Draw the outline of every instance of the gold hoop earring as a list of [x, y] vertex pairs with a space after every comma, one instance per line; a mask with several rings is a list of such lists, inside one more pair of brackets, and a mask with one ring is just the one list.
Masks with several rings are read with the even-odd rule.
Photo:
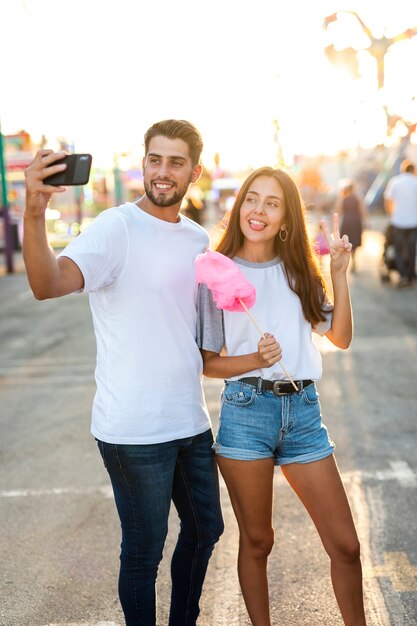
[[[279, 237], [281, 241], [281, 242], [285, 242], [287, 240], [288, 236], [288, 232], [286, 228], [282, 229], [280, 229], [279, 233]], [[283, 233], [285, 233], [285, 236], [283, 236]]]

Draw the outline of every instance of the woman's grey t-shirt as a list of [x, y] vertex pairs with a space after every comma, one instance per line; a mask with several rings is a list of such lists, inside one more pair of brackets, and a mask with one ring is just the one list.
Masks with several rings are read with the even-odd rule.
[[[304, 316], [299, 297], [290, 289], [283, 264], [279, 258], [263, 263], [254, 263], [235, 257], [234, 260], [243, 274], [256, 287], [256, 303], [251, 309], [251, 314], [263, 332], [271, 333], [282, 346], [282, 361], [287, 369], [294, 378], [319, 380], [322, 373], [321, 356], [312, 339], [313, 332], [323, 335], [331, 328], [332, 306], [329, 302], [325, 321], [313, 328]], [[236, 356], [256, 352], [260, 337], [260, 333], [245, 312], [229, 312], [218, 309], [214, 301], [212, 293], [205, 284], [199, 285], [198, 310], [197, 343], [201, 349], [218, 353], [225, 347], [228, 356]], [[247, 373], [271, 380], [284, 379], [285, 375], [278, 363], [271, 367], [256, 370]]]

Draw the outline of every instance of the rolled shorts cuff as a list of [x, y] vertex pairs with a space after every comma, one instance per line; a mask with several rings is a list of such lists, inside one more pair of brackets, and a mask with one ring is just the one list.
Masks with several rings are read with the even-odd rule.
[[307, 454], [302, 454], [295, 457], [285, 457], [275, 458], [275, 465], [280, 466], [289, 464], [294, 463], [305, 464], [320, 460], [332, 455], [335, 449], [335, 445], [333, 443], [324, 449], [320, 450]]
[[235, 460], [241, 460], [245, 461], [266, 459], [268, 458], [272, 458], [271, 455], [251, 450], [228, 447], [224, 446], [219, 443], [215, 442], [212, 447], [216, 454], [223, 457], [228, 458]]
[[333, 454], [335, 447], [333, 443], [324, 449], [307, 454], [302, 454], [295, 457], [278, 457], [251, 450], [228, 447], [224, 446], [219, 443], [215, 442], [212, 447], [217, 455], [235, 460], [249, 461], [254, 460], [260, 460], [270, 458], [274, 458], [274, 464], [277, 466], [285, 465], [295, 463], [305, 464], [324, 459]]

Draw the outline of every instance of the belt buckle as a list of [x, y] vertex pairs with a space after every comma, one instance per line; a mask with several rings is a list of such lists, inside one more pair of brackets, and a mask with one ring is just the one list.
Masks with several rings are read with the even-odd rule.
[[280, 390], [280, 386], [282, 381], [274, 381], [273, 384], [272, 390], [275, 396], [279, 397], [281, 396], [288, 395], [288, 392], [281, 392]]

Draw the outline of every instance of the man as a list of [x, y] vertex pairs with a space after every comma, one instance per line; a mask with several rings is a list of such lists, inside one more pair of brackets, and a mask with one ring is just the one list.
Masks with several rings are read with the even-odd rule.
[[390, 221], [393, 227], [393, 240], [395, 251], [395, 257], [396, 267], [400, 275], [398, 286], [403, 287], [411, 285], [416, 276], [415, 272], [417, 233], [417, 178], [414, 173], [414, 165], [407, 160], [403, 160], [400, 167], [400, 174], [389, 181], [384, 194], [386, 211], [390, 216]]
[[199, 599], [209, 559], [223, 528], [219, 499], [218, 477], [212, 450], [212, 435], [202, 387], [202, 361], [195, 339], [197, 286], [194, 277], [194, 258], [208, 247], [207, 231], [179, 214], [181, 202], [190, 184], [197, 181], [203, 169], [199, 162], [202, 149], [201, 137], [196, 129], [187, 121], [167, 120], [154, 124], [145, 135], [145, 154], [143, 165], [145, 194], [135, 203], [127, 203], [104, 212], [56, 258], [47, 241], [45, 229], [45, 210], [52, 193], [66, 190], [44, 184], [42, 179], [66, 168], [54, 164], [63, 154], [41, 149], [26, 172], [27, 201], [24, 222], [24, 258], [30, 285], [36, 298], [45, 299], [82, 291], [89, 293], [97, 344], [96, 391], [92, 414], [92, 430], [111, 480], [122, 529], [119, 594], [127, 626], [153, 626], [156, 619], [155, 583], [166, 535], [171, 499], [175, 504], [180, 520], [180, 531], [171, 566], [172, 578], [170, 626], [195, 626], [199, 611]]

